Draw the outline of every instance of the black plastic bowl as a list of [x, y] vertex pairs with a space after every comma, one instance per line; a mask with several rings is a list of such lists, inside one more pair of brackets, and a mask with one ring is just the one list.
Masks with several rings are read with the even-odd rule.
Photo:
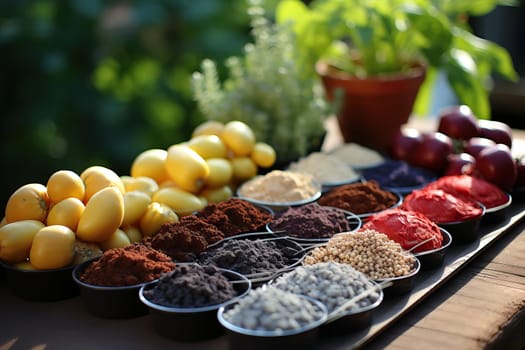
[[99, 258], [95, 258], [82, 263], [76, 266], [72, 273], [73, 279], [80, 289], [80, 296], [88, 312], [96, 317], [108, 319], [123, 319], [136, 317], [148, 314], [148, 308], [139, 300], [139, 291], [142, 286], [155, 282], [156, 280], [144, 283], [127, 286], [100, 286], [86, 283], [80, 280], [80, 276], [87, 266]]
[[[357, 309], [344, 312], [342, 316], [332, 321], [328, 321], [323, 324], [320, 331], [322, 335], [333, 336], [348, 334], [361, 330], [368, 327], [372, 324], [373, 312], [382, 303], [384, 296], [383, 290], [379, 289], [378, 293], [379, 297], [372, 303], [364, 307]], [[373, 280], [372, 283], [377, 284]]]
[[482, 214], [479, 216], [465, 220], [455, 222], [441, 223], [436, 223], [439, 227], [444, 229], [449, 232], [452, 237], [453, 245], [460, 244], [465, 244], [473, 242], [479, 239], [479, 228], [484, 215], [485, 215], [486, 209], [482, 204], [478, 204], [482, 209]]
[[417, 257], [421, 264], [421, 270], [427, 270], [439, 267], [443, 265], [444, 259], [446, 252], [452, 243], [452, 236], [446, 229], [440, 228], [443, 239], [441, 247], [431, 250], [424, 251], [412, 253]]
[[229, 302], [220, 307], [217, 313], [217, 317], [220, 323], [226, 330], [230, 350], [269, 350], [314, 349], [320, 348], [317, 342], [320, 332], [320, 328], [327, 318], [327, 313], [326, 306], [317, 300], [304, 296], [299, 296], [316, 305], [323, 311], [323, 316], [318, 320], [299, 329], [284, 331], [278, 333], [274, 331], [258, 330], [245, 329], [237, 326], [231, 323], [224, 318], [223, 314], [235, 306], [236, 301]]
[[496, 207], [486, 208], [485, 213], [482, 219], [482, 224], [490, 224], [498, 222], [506, 219], [507, 215], [507, 211], [508, 207], [512, 204], [512, 196], [509, 194], [507, 194], [508, 198], [506, 202]]
[[374, 281], [380, 284], [384, 282], [393, 282], [390, 286], [385, 287], [383, 290], [385, 297], [390, 296], [398, 296], [406, 294], [410, 292], [413, 288], [416, 275], [418, 274], [421, 268], [421, 264], [418, 258], [416, 256], [415, 261], [413, 268], [409, 274], [402, 276], [391, 278], [377, 279]]
[[58, 269], [44, 270], [28, 270], [19, 268], [15, 266], [0, 262], [4, 270], [6, 281], [6, 285], [13, 291], [15, 295], [23, 299], [33, 301], [55, 301], [67, 299], [79, 295], [79, 290], [71, 276], [74, 265]]
[[[164, 337], [180, 341], [192, 341], [203, 340], [217, 337], [224, 334], [224, 329], [218, 321], [217, 316], [217, 311], [224, 303], [203, 307], [185, 308], [169, 307], [156, 304], [152, 302], [144, 295], [144, 291], [154, 288], [158, 281], [140, 288], [139, 293], [139, 297], [141, 301], [149, 310], [149, 314], [152, 321], [153, 327], [158, 334]], [[244, 276], [234, 271], [224, 269], [220, 269], [224, 275], [231, 281], [234, 282], [233, 286], [238, 295], [233, 300], [243, 296], [249, 292], [251, 288], [251, 282]]]

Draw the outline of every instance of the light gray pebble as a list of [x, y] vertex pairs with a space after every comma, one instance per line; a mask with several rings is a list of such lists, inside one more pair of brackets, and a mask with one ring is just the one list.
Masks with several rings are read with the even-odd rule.
[[282, 331], [298, 329], [318, 320], [324, 315], [323, 309], [317, 305], [295, 294], [271, 287], [263, 287], [252, 290], [235, 304], [233, 308], [226, 311], [223, 316], [228, 321], [237, 326], [251, 330]]
[[[318, 300], [325, 304], [329, 313], [350, 299], [375, 286], [363, 273], [356, 270], [350, 265], [331, 261], [302, 266], [295, 269], [282, 275], [271, 284], [273, 286], [282, 290], [294, 293], [306, 295], [310, 297]], [[354, 305], [351, 309], [360, 308], [367, 306], [375, 302], [379, 297], [379, 292], [374, 292]]]

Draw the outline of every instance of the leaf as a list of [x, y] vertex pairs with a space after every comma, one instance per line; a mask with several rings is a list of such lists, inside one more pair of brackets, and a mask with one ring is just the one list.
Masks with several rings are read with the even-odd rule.
[[482, 68], [484, 74], [489, 75], [493, 71], [510, 80], [516, 81], [518, 79], [518, 75], [513, 66], [512, 60], [507, 50], [500, 46], [492, 42], [478, 37], [467, 31], [458, 28], [455, 30], [456, 38], [456, 47], [465, 51], [467, 51]]
[[415, 114], [421, 116], [428, 116], [431, 110], [434, 86], [436, 82], [438, 70], [432, 67], [427, 67], [426, 75], [425, 79], [423, 83], [420, 87], [413, 109]]
[[484, 15], [490, 12], [498, 5], [510, 5], [512, 6], [517, 5], [517, 1], [513, 0], [451, 0], [453, 1], [439, 2], [436, 3], [441, 4], [440, 9], [452, 16], [455, 16], [459, 14], [468, 15], [479, 16]]
[[421, 50], [431, 65], [436, 66], [441, 65], [444, 54], [449, 51], [453, 40], [452, 33], [450, 29], [451, 24], [448, 19], [431, 6], [425, 7], [404, 7], [412, 27], [412, 30], [416, 30], [420, 34], [419, 37], [425, 40], [424, 45], [421, 45]]
[[279, 23], [293, 22], [297, 22], [300, 17], [307, 15], [308, 9], [306, 5], [302, 2], [297, 0], [284, 0], [279, 3], [276, 9], [276, 21]]
[[450, 52], [449, 62], [444, 68], [451, 87], [456, 94], [461, 104], [465, 104], [469, 106], [477, 117], [483, 119], [490, 119], [490, 108], [488, 91], [484, 86], [483, 82], [480, 77], [476, 73], [477, 68], [474, 59], [465, 51], [455, 49]]

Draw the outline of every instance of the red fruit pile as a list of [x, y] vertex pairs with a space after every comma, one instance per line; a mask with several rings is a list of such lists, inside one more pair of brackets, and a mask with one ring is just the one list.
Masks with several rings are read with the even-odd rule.
[[389, 151], [392, 158], [406, 161], [410, 164], [431, 170], [440, 175], [452, 175], [467, 174], [479, 177], [495, 184], [505, 190], [510, 190], [514, 187], [525, 186], [525, 159], [514, 159], [511, 153], [512, 141], [512, 130], [507, 124], [498, 121], [488, 120], [479, 120], [467, 105], [458, 105], [443, 109], [438, 116], [438, 126], [435, 132], [424, 133], [412, 128], [401, 130], [394, 139]]

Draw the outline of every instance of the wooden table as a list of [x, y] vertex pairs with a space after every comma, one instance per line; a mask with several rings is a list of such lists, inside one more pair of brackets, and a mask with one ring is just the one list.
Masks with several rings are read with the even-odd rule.
[[482, 254], [471, 262], [460, 272], [439, 289], [367, 346], [371, 348], [412, 349], [523, 349], [525, 344], [525, 224], [522, 222]]
[[[424, 349], [524, 349], [525, 343], [525, 222], [520, 219], [467, 264], [430, 294], [362, 346], [363, 348]], [[5, 281], [0, 280], [0, 350], [13, 349], [121, 349], [209, 349], [220, 350], [227, 349], [227, 342], [225, 337], [194, 343], [175, 342], [156, 335], [147, 316], [124, 320], [103, 320], [87, 314], [79, 297], [57, 302], [41, 303], [24, 301], [13, 295], [5, 285]], [[322, 348], [339, 349], [349, 349], [348, 337], [342, 336], [322, 340]], [[516, 132], [516, 149], [525, 150], [525, 132]], [[415, 120], [410, 123], [424, 129], [432, 129], [432, 123]], [[525, 200], [521, 200], [520, 208], [525, 208]]]

